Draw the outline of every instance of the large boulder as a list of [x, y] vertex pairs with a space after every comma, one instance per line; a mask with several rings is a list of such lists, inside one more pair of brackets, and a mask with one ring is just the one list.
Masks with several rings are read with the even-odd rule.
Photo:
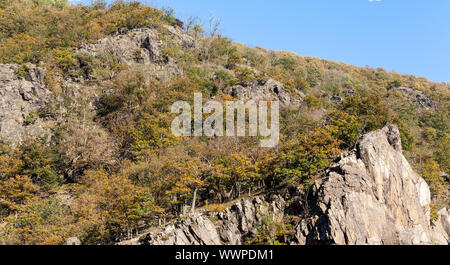
[[393, 126], [388, 126], [380, 130], [367, 134], [358, 145], [356, 150], [343, 156], [337, 164], [333, 166], [326, 178], [316, 184], [313, 194], [313, 215], [304, 223], [297, 228], [305, 237], [305, 243], [310, 244], [448, 244], [448, 234], [441, 229], [435, 234], [430, 224], [430, 191], [425, 181], [414, 172], [402, 153], [399, 130]]
[[176, 223], [122, 244], [246, 244], [245, 239], [254, 236], [263, 216], [271, 216], [277, 222], [287, 222], [287, 216], [292, 220], [301, 219], [295, 223], [293, 234], [285, 236], [290, 244], [328, 244], [351, 245], [405, 244], [409, 245], [422, 244], [449, 244], [449, 216], [446, 209], [439, 211], [440, 217], [431, 224], [430, 219], [430, 193], [427, 183], [415, 173], [403, 155], [402, 151], [399, 130], [394, 126], [388, 126], [382, 129], [365, 135], [354, 150], [344, 155], [328, 170], [323, 179], [317, 181], [306, 204], [302, 198], [306, 197], [297, 188], [283, 196], [274, 193], [241, 200], [219, 213], [199, 213]]

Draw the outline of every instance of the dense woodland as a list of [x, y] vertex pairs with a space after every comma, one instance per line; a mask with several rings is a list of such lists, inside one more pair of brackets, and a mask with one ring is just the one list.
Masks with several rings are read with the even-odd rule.
[[[181, 26], [171, 9], [159, 10], [134, 2], [117, 1], [109, 6], [99, 0], [88, 6], [75, 6], [63, 0], [0, 0], [0, 64], [20, 64], [18, 75], [26, 73], [29, 62], [47, 69], [45, 81], [47, 86], [64, 98], [62, 79], [82, 80], [99, 87], [107, 87], [109, 92], [100, 95], [100, 104], [96, 111], [87, 111], [82, 102], [74, 106], [67, 97], [67, 113], [58, 113], [56, 107], [29, 116], [30, 123], [40, 119], [55, 119], [51, 137], [27, 140], [16, 146], [3, 139], [0, 146], [0, 242], [15, 244], [63, 244], [68, 237], [77, 237], [85, 244], [110, 244], [128, 238], [139, 231], [158, 224], [158, 219], [169, 221], [180, 216], [192, 202], [195, 195], [197, 210], [222, 211], [229, 203], [243, 196], [250, 196], [287, 185], [295, 185], [307, 191], [340, 154], [352, 149], [360, 136], [391, 123], [399, 126], [405, 155], [416, 171], [429, 183], [433, 198], [433, 211], [449, 205], [449, 181], [442, 176], [450, 171], [449, 84], [432, 82], [420, 77], [389, 72], [381, 68], [357, 67], [346, 64], [238, 44], [218, 34], [219, 23], [212, 19], [209, 26], [193, 18], [183, 24], [185, 33], [191, 35], [198, 44], [195, 48], [181, 47], [167, 40], [163, 53], [183, 69], [183, 74], [169, 81], [153, 80], [149, 81], [137, 70], [118, 63], [114, 57], [106, 55], [99, 59], [76, 55], [73, 50], [85, 43], [90, 43], [106, 36], [152, 25], [158, 27], [164, 37], [164, 25]], [[175, 115], [170, 113], [170, 104], [181, 99], [191, 102], [195, 91], [223, 100], [230, 99], [222, 91], [225, 87], [270, 78], [281, 81], [294, 97], [304, 98], [300, 108], [282, 108], [280, 145], [275, 148], [260, 148], [257, 137], [177, 138], [171, 134], [170, 125]], [[436, 104], [431, 108], [420, 108], [399, 91], [400, 86], [422, 91]], [[274, 243], [263, 236], [264, 240], [255, 239], [255, 243]], [[338, 95], [341, 101], [332, 100]]]

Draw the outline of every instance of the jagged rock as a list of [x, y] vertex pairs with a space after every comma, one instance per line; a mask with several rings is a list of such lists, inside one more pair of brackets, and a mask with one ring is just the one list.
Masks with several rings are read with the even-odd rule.
[[303, 217], [305, 209], [309, 211], [308, 217], [300, 220], [295, 224], [293, 234], [288, 237], [290, 244], [365, 244], [370, 245], [393, 244], [448, 244], [450, 223], [447, 209], [440, 210], [440, 219], [430, 224], [430, 192], [428, 186], [422, 178], [416, 175], [402, 153], [399, 130], [394, 126], [388, 126], [382, 129], [365, 135], [354, 150], [341, 156], [338, 162], [330, 168], [324, 178], [316, 183], [308, 199], [308, 208], [297, 207], [301, 201], [298, 190], [284, 197], [276, 194], [258, 196], [251, 199], [243, 199], [219, 213], [201, 213], [172, 225], [158, 232], [152, 232], [143, 236], [140, 240], [134, 240], [129, 242], [148, 244], [246, 244], [245, 239], [254, 235], [263, 215], [271, 215], [274, 221], [286, 222], [286, 216]]
[[252, 100], [256, 101], [263, 100], [271, 100], [275, 99], [279, 100], [282, 106], [298, 107], [302, 103], [304, 96], [303, 92], [297, 91], [298, 97], [294, 97], [291, 93], [287, 91], [283, 84], [273, 79], [269, 78], [268, 80], [263, 80], [255, 81], [248, 86], [238, 85], [233, 86], [225, 88], [223, 92], [241, 100]]
[[[106, 53], [113, 55], [117, 59], [119, 63], [130, 66], [135, 67], [144, 72], [147, 77], [152, 77], [162, 79], [167, 79], [175, 75], [179, 75], [181, 71], [175, 62], [170, 58], [162, 54], [164, 42], [156, 29], [151, 26], [144, 28], [134, 29], [127, 33], [113, 36], [109, 36], [99, 40], [95, 43], [89, 44], [85, 44], [75, 51], [76, 53], [98, 57]], [[184, 34], [180, 28], [167, 26], [167, 36], [164, 37], [168, 39], [175, 44], [185, 47], [194, 47], [195, 45], [193, 38], [186, 34]]]
[[448, 211], [445, 207], [438, 212], [439, 216], [439, 218], [436, 223], [440, 223], [440, 226], [441, 224], [443, 230], [447, 233], [448, 238], [450, 238], [450, 216]]
[[[216, 245], [220, 244], [233, 245], [245, 244], [245, 238], [255, 233], [255, 225], [260, 222], [263, 215], [270, 215], [272, 212], [274, 220], [282, 221], [284, 215], [285, 203], [282, 197], [276, 195], [271, 198], [260, 196], [249, 199], [243, 199], [228, 208], [224, 212], [216, 213], [210, 213], [209, 219], [205, 213], [199, 213], [186, 219], [165, 227], [162, 231], [149, 233], [143, 236], [138, 240], [134, 239], [122, 242], [119, 244], [136, 244], [138, 241], [140, 244], [163, 245]], [[214, 223], [210, 220], [216, 220]]]
[[355, 95], [355, 91], [352, 89], [347, 89], [349, 88], [345, 89], [344, 89], [343, 93], [345, 96], [346, 97], [354, 96]]
[[272, 197], [270, 204], [264, 197], [256, 197], [252, 199], [243, 199], [227, 209], [223, 212], [218, 214], [218, 224], [220, 237], [224, 243], [233, 245], [245, 243], [244, 239], [248, 236], [254, 234], [254, 230], [255, 224], [260, 223], [262, 215], [268, 215], [273, 212], [277, 213], [273, 218], [279, 220], [283, 218], [283, 214], [285, 206], [283, 205], [284, 201], [282, 197], [278, 197], [274, 200]]
[[140, 240], [143, 244], [162, 245], [215, 245], [220, 244], [218, 233], [213, 223], [206, 217], [200, 214], [201, 215], [195, 215], [185, 220], [177, 222], [175, 224], [167, 226], [164, 230], [158, 233], [150, 233], [146, 235]]
[[415, 104], [416, 106], [427, 109], [434, 108], [436, 105], [434, 101], [427, 96], [424, 92], [411, 88], [404, 87], [401, 87], [393, 89], [393, 91], [398, 91], [405, 96], [407, 100]]
[[[367, 134], [358, 145], [356, 150], [342, 157], [340, 161], [332, 169], [324, 180], [316, 184], [313, 194], [313, 216], [307, 220], [308, 226], [300, 229], [306, 236], [306, 244], [371, 244], [375, 243], [388, 244], [447, 244], [448, 237], [434, 237], [430, 221], [430, 192], [428, 186], [422, 178], [416, 175], [402, 154], [400, 136], [397, 127], [389, 126], [383, 129]], [[436, 232], [442, 235], [446, 233], [441, 230]]]
[[343, 100], [343, 98], [338, 94], [334, 94], [330, 96], [330, 100], [336, 102], [338, 104], [342, 104]]
[[17, 76], [17, 70], [21, 67], [15, 63], [10, 65], [0, 65], [0, 138], [8, 140], [14, 144], [19, 142], [28, 136], [33, 137], [43, 136], [44, 131], [43, 127], [38, 123], [31, 122], [30, 114], [37, 116], [40, 110], [44, 108], [51, 98], [53, 93], [47, 89], [44, 84], [45, 71], [41, 68], [31, 64], [25, 65], [28, 69], [23, 76]]

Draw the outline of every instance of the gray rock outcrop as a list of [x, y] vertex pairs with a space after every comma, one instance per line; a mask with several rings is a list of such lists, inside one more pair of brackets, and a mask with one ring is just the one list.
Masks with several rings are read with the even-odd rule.
[[44, 108], [51, 98], [53, 93], [47, 89], [44, 84], [45, 71], [41, 68], [30, 64], [25, 65], [27, 69], [23, 76], [18, 76], [17, 72], [20, 66], [15, 63], [10, 65], [0, 65], [0, 138], [8, 140], [15, 144], [21, 141], [28, 136], [33, 137], [41, 136], [44, 132], [43, 127], [39, 124], [35, 124], [34, 121], [37, 117], [41, 109]]
[[418, 107], [426, 109], [436, 108], [436, 103], [427, 95], [423, 92], [419, 90], [411, 88], [405, 87], [401, 87], [393, 89], [393, 91], [397, 91], [401, 93], [408, 101], [414, 104]]
[[230, 87], [225, 88], [224, 93], [228, 94], [238, 99], [245, 100], [252, 100], [256, 101], [263, 100], [279, 100], [282, 106], [297, 107], [303, 102], [304, 94], [298, 90], [297, 93], [298, 97], [296, 97], [290, 92], [285, 88], [283, 84], [273, 79], [269, 78], [268, 80], [263, 80], [255, 81], [251, 84], [249, 86], [237, 85]]
[[244, 239], [256, 233], [256, 225], [261, 222], [262, 217], [266, 215], [271, 215], [276, 221], [282, 221], [286, 206], [282, 197], [275, 195], [270, 198], [266, 196], [259, 196], [252, 198], [242, 199], [222, 212], [214, 213], [199, 212], [194, 215], [170, 225], [166, 226], [162, 231], [151, 232], [138, 239], [122, 242], [122, 244], [180, 245], [219, 245], [221, 244], [234, 245], [246, 244]]
[[182, 71], [172, 59], [164, 54], [164, 48], [168, 42], [179, 45], [182, 47], [193, 47], [195, 43], [193, 38], [187, 34], [183, 33], [181, 29], [167, 26], [166, 29], [166, 34], [162, 35], [154, 27], [150, 26], [146, 28], [135, 29], [123, 34], [109, 36], [99, 40], [96, 43], [86, 44], [74, 51], [79, 54], [89, 55], [97, 58], [106, 54], [114, 56], [120, 64], [134, 67], [138, 70], [143, 72], [148, 77], [152, 77], [165, 80], [182, 73]]

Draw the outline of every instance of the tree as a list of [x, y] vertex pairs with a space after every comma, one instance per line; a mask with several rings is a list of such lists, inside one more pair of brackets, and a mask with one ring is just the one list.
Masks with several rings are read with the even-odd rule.
[[359, 122], [362, 124], [363, 132], [367, 132], [375, 130], [380, 129], [386, 125], [390, 118], [389, 115], [389, 110], [387, 106], [383, 101], [380, 95], [372, 93], [362, 93], [348, 98], [343, 102], [342, 106], [342, 110], [348, 113], [357, 117]]
[[114, 241], [125, 235], [129, 238], [132, 236], [132, 232], [138, 225], [140, 221], [148, 218], [157, 213], [161, 212], [160, 208], [156, 206], [148, 188], [136, 186], [127, 178], [119, 174], [108, 174], [105, 170], [101, 169], [96, 171], [88, 171], [81, 181], [83, 185], [81, 195], [74, 201], [73, 206], [75, 214], [81, 218], [81, 221], [90, 223], [91, 229], [98, 231], [97, 239], [104, 243]]
[[[247, 156], [243, 154], [233, 154], [221, 161], [223, 168], [223, 173], [228, 176], [228, 189], [234, 190], [234, 197], [239, 198], [244, 190], [248, 190], [250, 195], [251, 191], [258, 182], [262, 180], [262, 176], [260, 172], [259, 166], [259, 162], [253, 161]], [[223, 178], [220, 174], [218, 177]]]
[[361, 132], [361, 126], [356, 117], [347, 113], [342, 112], [337, 110], [333, 110], [328, 112], [327, 119], [327, 123], [326, 130], [330, 132], [332, 136], [342, 142], [341, 147], [342, 149], [352, 147], [355, 143], [357, 139]]
[[28, 202], [35, 197], [35, 194], [38, 190], [38, 188], [32, 181], [28, 176], [17, 175], [17, 176], [4, 180], [0, 180], [0, 217], [4, 217], [14, 213], [18, 211]]
[[423, 160], [420, 160], [420, 161], [416, 167], [416, 169], [422, 176], [428, 184], [430, 188], [431, 194], [435, 197], [441, 195], [441, 194], [444, 190], [445, 185], [445, 181], [443, 177], [441, 177], [440, 171], [440, 167], [438, 163], [436, 163], [432, 157], [428, 157]]
[[299, 181], [304, 184], [304, 187], [311, 186], [314, 180], [315, 175], [321, 170], [328, 166], [330, 161], [343, 151], [338, 148], [342, 142], [341, 140], [337, 139], [327, 130], [323, 128], [318, 128], [307, 134], [300, 134], [297, 138], [290, 141], [285, 145], [282, 148], [279, 155], [270, 162], [274, 176], [274, 181], [278, 182], [289, 179], [293, 179]]
[[143, 119], [139, 120], [136, 127], [131, 130], [131, 153], [136, 157], [141, 157], [145, 153], [157, 149], [167, 147], [176, 143], [177, 141], [175, 137], [169, 130], [170, 126], [167, 124], [163, 124], [166, 122], [148, 114], [144, 114]]

